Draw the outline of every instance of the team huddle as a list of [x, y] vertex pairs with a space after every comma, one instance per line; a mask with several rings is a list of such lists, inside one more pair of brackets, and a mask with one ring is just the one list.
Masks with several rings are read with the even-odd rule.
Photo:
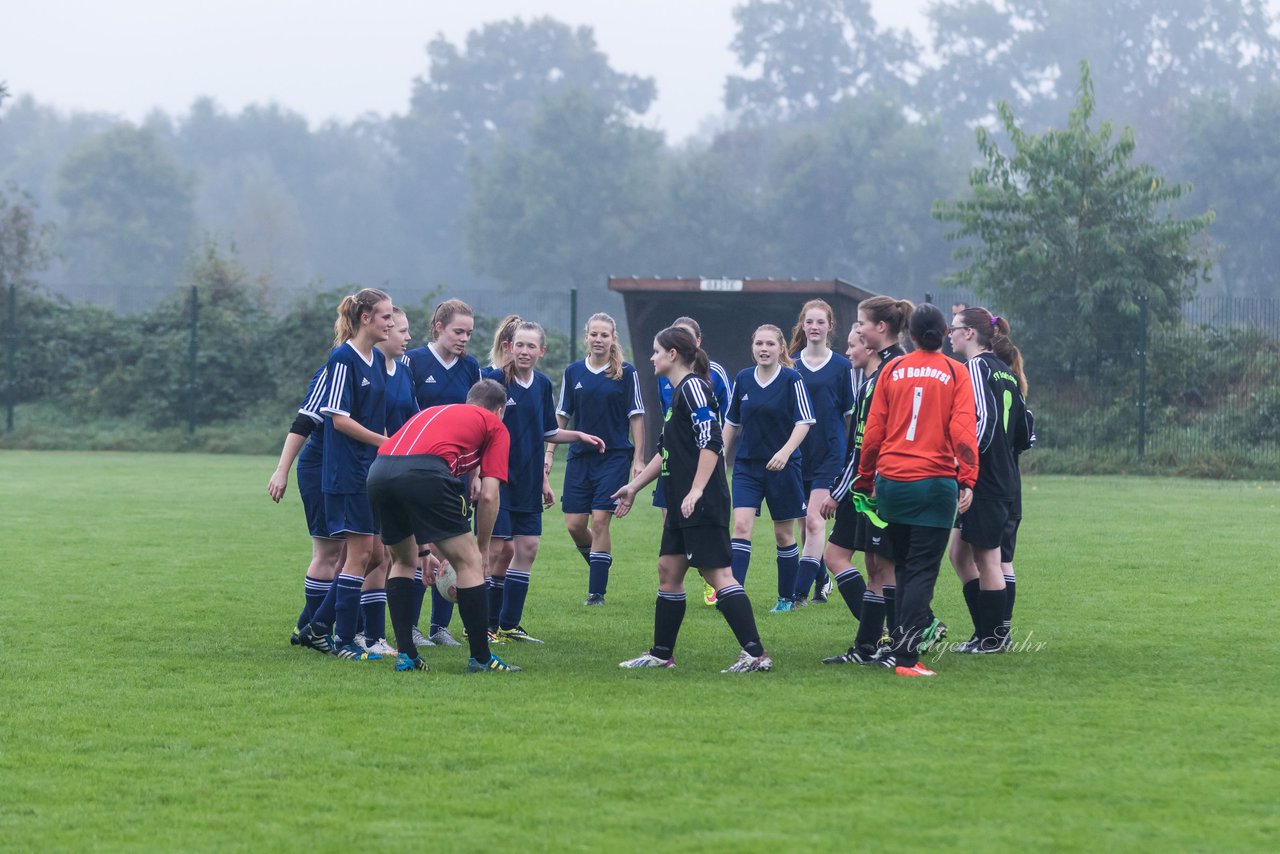
[[[568, 532], [587, 566], [586, 607], [605, 605], [612, 558], [611, 523], [628, 515], [642, 489], [657, 480], [652, 500], [662, 513], [653, 645], [621, 668], [674, 667], [676, 642], [686, 609], [684, 578], [691, 566], [702, 576], [701, 598], [721, 612], [741, 651], [724, 673], [772, 670], [744, 585], [751, 562], [753, 521], [767, 503], [776, 541], [777, 600], [770, 613], [789, 613], [838, 590], [857, 624], [853, 645], [823, 663], [879, 666], [903, 676], [932, 676], [919, 657], [942, 643], [948, 629], [931, 611], [934, 586], [948, 545], [974, 625], [973, 637], [951, 650], [967, 654], [999, 653], [1009, 648], [1015, 581], [1012, 564], [1021, 509], [1018, 455], [1034, 442], [1021, 356], [1010, 340], [1008, 323], [980, 308], [962, 308], [948, 325], [938, 308], [879, 296], [862, 301], [843, 356], [830, 349], [835, 314], [822, 299], [803, 305], [789, 341], [777, 325], [759, 326], [749, 343], [754, 364], [732, 378], [701, 349], [701, 329], [693, 318], [678, 318], [654, 337], [651, 356], [664, 416], [654, 455], [648, 456], [640, 381], [634, 367], [623, 360], [615, 322], [606, 313], [592, 315], [585, 326], [586, 357], [566, 367], [557, 399], [550, 379], [536, 368], [547, 347], [538, 323], [510, 315], [499, 324], [485, 369], [467, 352], [474, 328], [472, 310], [458, 299], [441, 302], [431, 318], [429, 344], [409, 350], [409, 320], [382, 291], [367, 288], [341, 301], [335, 326], [335, 348], [312, 380], [267, 490], [279, 502], [294, 463], [313, 548], [292, 643], [349, 660], [368, 661], [394, 656], [396, 671], [427, 670], [422, 647], [462, 645], [450, 630], [455, 603], [469, 650], [468, 672], [519, 671], [492, 652], [494, 644], [542, 643], [521, 625], [546, 509], [557, 501], [552, 482], [555, 444], [570, 444], [560, 499]], [[419, 630], [429, 590], [431, 602], [427, 631]], [[866, 578], [852, 562], [858, 550], [864, 555]], [[946, 338], [962, 363], [940, 352]]]

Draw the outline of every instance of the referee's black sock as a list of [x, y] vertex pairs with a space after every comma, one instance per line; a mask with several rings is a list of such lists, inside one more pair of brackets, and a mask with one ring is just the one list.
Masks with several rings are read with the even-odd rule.
[[421, 582], [410, 578], [394, 577], [387, 579], [386, 587], [387, 605], [398, 652], [406, 654], [411, 658], [418, 658], [418, 652], [413, 640], [412, 630], [414, 626], [413, 613], [417, 587], [421, 586]]
[[974, 634], [977, 638], [982, 636], [979, 630], [980, 620], [978, 602], [980, 587], [979, 579], [975, 578], [964, 583], [962, 587], [963, 596], [974, 626]]
[[749, 654], [756, 657], [763, 655], [764, 651], [760, 641], [749, 598], [740, 584], [734, 583], [726, 586], [717, 591], [716, 607], [722, 613], [741, 647]]
[[985, 644], [997, 637], [997, 631], [1003, 621], [1006, 601], [1006, 594], [1004, 589], [996, 590], [979, 590], [979, 613], [981, 620], [979, 627], [979, 637]]
[[485, 586], [481, 584], [465, 588], [457, 587], [457, 607], [466, 632], [471, 655], [476, 661], [485, 664], [491, 659], [487, 631], [487, 595]]
[[850, 612], [857, 619], [861, 619], [866, 584], [861, 574], [857, 568], [852, 566], [834, 576], [837, 588]]
[[684, 592], [666, 592], [659, 590], [656, 599], [655, 612], [654, 645], [650, 651], [651, 655], [665, 660], [673, 658], [675, 644], [686, 610], [686, 596]]

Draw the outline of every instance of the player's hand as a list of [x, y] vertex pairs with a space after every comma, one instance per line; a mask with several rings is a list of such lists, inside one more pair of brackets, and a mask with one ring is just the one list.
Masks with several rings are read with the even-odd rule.
[[281, 472], [277, 470], [270, 479], [268, 485], [268, 492], [274, 502], [279, 503], [287, 491], [288, 479], [288, 475], [287, 471]]
[[582, 433], [581, 436], [582, 437], [581, 441], [596, 447], [598, 453], [604, 453], [606, 449], [606, 444], [604, 440], [599, 437], [590, 434]]
[[633, 460], [632, 475], [633, 480], [638, 479], [648, 463], [644, 460]]
[[686, 519], [690, 517], [696, 508], [696, 505], [703, 495], [703, 490], [699, 489], [695, 487], [690, 490], [681, 503], [680, 507], [682, 515]]
[[542, 499], [544, 508], [550, 508], [556, 503], [556, 497], [554, 491], [545, 477], [542, 492]]
[[823, 518], [828, 520], [833, 518], [838, 507], [839, 502], [828, 493], [821, 501], [818, 508], [820, 514]]
[[628, 514], [632, 508], [637, 490], [631, 484], [627, 484], [616, 492], [611, 496], [617, 503], [614, 513], [615, 517], [621, 518]]
[[969, 509], [973, 499], [973, 489], [961, 486], [959, 490], [958, 501], [958, 512], [963, 513]]
[[776, 472], [784, 469], [790, 458], [790, 454], [780, 451], [770, 459], [766, 465], [766, 470]]
[[481, 491], [481, 480], [479, 477], [475, 477], [470, 481], [469, 490], [469, 498], [472, 504], [475, 504], [479, 502]]

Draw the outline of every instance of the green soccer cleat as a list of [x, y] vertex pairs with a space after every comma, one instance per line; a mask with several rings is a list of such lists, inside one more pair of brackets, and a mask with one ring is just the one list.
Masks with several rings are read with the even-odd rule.
[[467, 667], [467, 673], [502, 672], [515, 672], [523, 670], [519, 666], [507, 664], [491, 653], [488, 663], [482, 663], [478, 661], [473, 657], [469, 659]]
[[518, 625], [510, 629], [499, 629], [496, 636], [496, 642], [500, 643], [504, 643], [512, 641], [530, 643], [544, 643], [544, 641], [531, 636], [522, 627]]
[[919, 653], [923, 655], [928, 652], [945, 639], [948, 633], [948, 629], [945, 623], [935, 617], [930, 624], [921, 634], [921, 640], [918, 647]]

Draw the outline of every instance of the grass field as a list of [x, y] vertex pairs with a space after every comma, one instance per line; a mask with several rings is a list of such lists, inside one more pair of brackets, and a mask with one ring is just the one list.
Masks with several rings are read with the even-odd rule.
[[[1015, 625], [1031, 648], [999, 658], [942, 657], [936, 680], [905, 680], [880, 671], [822, 666], [818, 659], [847, 647], [854, 625], [839, 599], [789, 615], [769, 615], [775, 575], [767, 525], [759, 525], [749, 589], [775, 672], [721, 676], [738, 651], [718, 612], [691, 601], [673, 671], [620, 672], [616, 662], [644, 651], [651, 639], [658, 517], [648, 509], [616, 524], [614, 575], [606, 608], [584, 609], [585, 568], [551, 513], [524, 624], [548, 644], [500, 650], [523, 674], [465, 676], [463, 650], [428, 650], [432, 673], [400, 675], [386, 665], [343, 662], [289, 646], [308, 548], [296, 493], [275, 507], [264, 492], [274, 461], [255, 457], [0, 452], [0, 522], [5, 590], [0, 608], [0, 849], [396, 850], [414, 843], [445, 851], [1011, 849], [1275, 850], [1280, 844], [1280, 647], [1275, 630], [1280, 484], [1036, 476], [1027, 480]], [[965, 637], [967, 618], [953, 574], [944, 566], [934, 609]]]

